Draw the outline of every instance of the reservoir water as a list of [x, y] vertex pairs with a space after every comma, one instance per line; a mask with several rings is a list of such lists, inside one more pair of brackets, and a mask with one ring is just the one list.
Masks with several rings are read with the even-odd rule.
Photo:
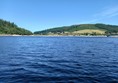
[[0, 83], [118, 83], [118, 38], [104, 37], [37, 37], [33, 36], [33, 37], [28, 36], [24, 37], [20, 36], [22, 37], [0, 37]]

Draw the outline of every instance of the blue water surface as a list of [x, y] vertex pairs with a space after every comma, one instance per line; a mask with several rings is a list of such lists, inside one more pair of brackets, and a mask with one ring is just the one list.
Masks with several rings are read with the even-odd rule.
[[118, 38], [106, 37], [42, 37], [32, 36], [34, 37], [27, 36], [13, 37], [8, 36], [10, 37], [5, 36], [7, 37], [0, 37], [0, 83], [118, 83]]

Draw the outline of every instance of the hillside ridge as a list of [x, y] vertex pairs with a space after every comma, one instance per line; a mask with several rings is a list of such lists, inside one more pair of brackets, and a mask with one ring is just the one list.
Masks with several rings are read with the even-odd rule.
[[32, 32], [23, 28], [17, 26], [15, 23], [11, 22], [1, 19], [0, 20], [0, 35], [6, 35], [4, 34], [13, 35], [32, 35]]
[[[96, 24], [85, 24], [75, 25], [67, 26], [52, 28], [40, 31], [33, 32], [35, 33], [33, 34], [42, 35], [118, 35], [118, 26], [116, 25], [110, 25], [98, 23]], [[88, 33], [87, 31], [88, 29]]]

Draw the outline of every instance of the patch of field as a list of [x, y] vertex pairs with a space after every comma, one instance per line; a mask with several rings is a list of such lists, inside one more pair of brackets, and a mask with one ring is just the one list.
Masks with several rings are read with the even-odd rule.
[[72, 33], [77, 33], [82, 34], [86, 33], [93, 34], [91, 33], [103, 34], [105, 33], [105, 30], [99, 30], [95, 29], [97, 30], [89, 29], [85, 29], [83, 30], [75, 31]]

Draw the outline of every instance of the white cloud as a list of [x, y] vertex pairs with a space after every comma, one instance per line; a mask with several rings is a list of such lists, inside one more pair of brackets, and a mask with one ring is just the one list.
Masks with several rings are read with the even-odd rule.
[[118, 6], [113, 6], [115, 7], [106, 8], [102, 11], [95, 15], [93, 16], [96, 17], [109, 18], [110, 17], [117, 16], [118, 14]]
[[99, 21], [104, 19], [111, 18], [117, 16], [118, 16], [118, 6], [113, 6], [115, 7], [105, 8], [100, 12], [94, 15], [93, 14], [93, 18], [91, 20], [83, 22], [81, 23], [91, 23]]

